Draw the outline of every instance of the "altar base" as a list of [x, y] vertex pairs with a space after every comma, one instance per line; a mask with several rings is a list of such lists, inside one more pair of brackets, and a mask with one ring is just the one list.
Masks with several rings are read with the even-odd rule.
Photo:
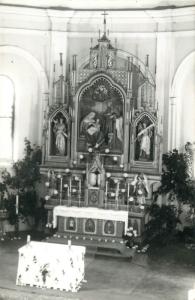
[[85, 235], [81, 235], [78, 237], [74, 235], [69, 235], [65, 236], [61, 233], [57, 232], [58, 233], [53, 236], [48, 238], [45, 240], [49, 243], [57, 243], [66, 244], [68, 240], [72, 239], [71, 240], [72, 245], [83, 246], [87, 247], [86, 248], [86, 253], [95, 255], [124, 258], [127, 258], [131, 260], [134, 256], [136, 252], [136, 249], [134, 249], [126, 247], [125, 241], [123, 239], [113, 240], [108, 240], [102, 239], [100, 242], [100, 239], [88, 238], [87, 239]]

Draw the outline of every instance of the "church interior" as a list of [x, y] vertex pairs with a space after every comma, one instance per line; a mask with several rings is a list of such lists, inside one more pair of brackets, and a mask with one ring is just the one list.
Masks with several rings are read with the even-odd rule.
[[[181, 263], [183, 257], [193, 256], [195, 246], [195, 48], [195, 2], [190, 0], [171, 1], [137, 0], [103, 0], [86, 2], [82, 0], [2, 0], [0, 4], [0, 226], [0, 260], [3, 272], [0, 276], [0, 299], [32, 299], [35, 295], [39, 299], [133, 299], [195, 300], [194, 260], [189, 258], [187, 265]], [[171, 249], [163, 261], [163, 249]], [[183, 249], [179, 256], [177, 248]]]

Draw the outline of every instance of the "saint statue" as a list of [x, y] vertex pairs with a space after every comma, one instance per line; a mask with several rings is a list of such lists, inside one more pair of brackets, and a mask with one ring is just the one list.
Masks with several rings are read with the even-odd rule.
[[146, 198], [149, 192], [147, 180], [146, 176], [143, 174], [139, 174], [135, 176], [133, 181], [131, 183], [130, 192], [131, 196], [135, 197], [136, 200], [139, 205], [142, 205], [146, 203]]
[[154, 128], [154, 124], [147, 126], [146, 123], [141, 124], [141, 122], [138, 127], [138, 131], [137, 138], [136, 138], [140, 144], [139, 155], [139, 159], [149, 160], [150, 159], [151, 147], [151, 138], [153, 133], [151, 129], [153, 126]]
[[66, 129], [66, 127], [64, 123], [64, 119], [60, 117], [59, 120], [53, 120], [55, 124], [53, 130], [55, 134], [55, 138], [56, 154], [59, 155], [64, 156], [66, 151], [66, 147], [67, 143], [66, 144], [67, 135], [65, 131]]
[[107, 59], [107, 64], [108, 68], [112, 68], [113, 66], [113, 58], [112, 53], [109, 53]]

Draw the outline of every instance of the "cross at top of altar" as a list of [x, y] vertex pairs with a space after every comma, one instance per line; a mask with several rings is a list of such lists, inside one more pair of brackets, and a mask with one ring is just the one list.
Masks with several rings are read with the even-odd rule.
[[[102, 14], [104, 18], [103, 21], [103, 34], [101, 38], [99, 37], [98, 42], [105, 42], [110, 43], [110, 41], [107, 36], [107, 30], [106, 26], [107, 28], [106, 24], [107, 25], [106, 21], [106, 17], [108, 14], [108, 12], [107, 14], [105, 10], [103, 14]], [[99, 35], [100, 35], [100, 29], [99, 31]]]

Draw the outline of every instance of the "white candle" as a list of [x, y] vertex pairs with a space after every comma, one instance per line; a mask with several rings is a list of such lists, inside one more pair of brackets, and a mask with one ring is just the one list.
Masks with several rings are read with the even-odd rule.
[[30, 235], [27, 235], [27, 243], [30, 243], [31, 237]]
[[130, 189], [129, 182], [128, 184], [127, 197], [128, 199], [129, 197], [129, 193]]
[[69, 188], [69, 197], [68, 201], [69, 203], [69, 207], [71, 204], [71, 200], [72, 186], [72, 181], [70, 177]]
[[108, 189], [108, 183], [106, 180], [106, 184], [105, 197], [105, 209], [107, 207], [107, 203]]
[[16, 215], [18, 215], [19, 209], [19, 195], [16, 195]]

